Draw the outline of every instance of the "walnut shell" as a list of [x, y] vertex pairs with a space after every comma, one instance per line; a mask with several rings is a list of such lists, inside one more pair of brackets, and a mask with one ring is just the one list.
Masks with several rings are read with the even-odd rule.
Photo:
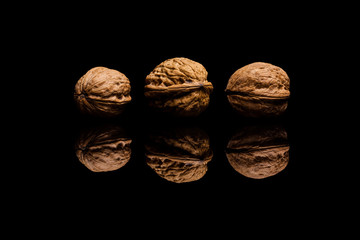
[[160, 132], [157, 134], [150, 135], [145, 146], [146, 151], [145, 155], [147, 164], [161, 177], [169, 181], [177, 183], [182, 183], [196, 181], [202, 178], [207, 171], [207, 163], [211, 160], [213, 155], [210, 147], [209, 138], [206, 133], [197, 128], [179, 128], [169, 131]]
[[290, 80], [286, 72], [281, 68], [268, 63], [256, 62], [238, 69], [229, 79], [226, 89], [227, 96], [231, 106], [244, 116], [256, 117], [269, 116], [277, 116], [282, 114], [286, 110], [288, 103], [288, 99], [290, 95]]
[[128, 138], [121, 127], [109, 125], [99, 127], [83, 132], [76, 143], [75, 148], [76, 154], [80, 162], [86, 166], [90, 170], [94, 172], [104, 172], [113, 171], [121, 168], [130, 160], [131, 154], [131, 150], [130, 146], [132, 139]]
[[199, 63], [186, 58], [173, 58], [165, 61], [160, 64], [147, 76], [145, 81], [146, 83], [144, 91], [145, 96], [148, 100], [149, 106], [162, 112], [167, 112], [181, 116], [194, 116], [198, 115], [208, 107], [210, 99], [210, 94], [214, 88], [211, 83], [207, 81], [208, 74], [204, 66]]
[[231, 166], [239, 173], [247, 177], [255, 179], [261, 179], [276, 175], [286, 167], [289, 161], [289, 145], [287, 139], [287, 133], [281, 126], [250, 126], [242, 129], [233, 136], [228, 143], [226, 151], [226, 155]]
[[125, 105], [131, 101], [130, 91], [131, 89], [129, 80], [125, 75], [118, 71], [104, 67], [94, 67], [79, 79], [75, 86], [74, 99], [81, 112], [99, 116], [106, 116], [104, 117], [119, 115], [123, 110]]

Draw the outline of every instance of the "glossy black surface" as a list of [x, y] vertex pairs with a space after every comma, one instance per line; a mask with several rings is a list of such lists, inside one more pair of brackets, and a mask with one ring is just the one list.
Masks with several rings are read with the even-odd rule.
[[[286, 51], [276, 51], [272, 49], [256, 49], [252, 52], [259, 56], [244, 55], [244, 51], [231, 53], [240, 57], [226, 56], [232, 52], [223, 52], [224, 56], [210, 54], [203, 49], [191, 48], [176, 48], [172, 51], [167, 51], [169, 46], [164, 46], [159, 52], [149, 55], [140, 51], [136, 55], [127, 51], [123, 52], [115, 47], [112, 54], [122, 56], [118, 59], [113, 57], [98, 55], [87, 57], [78, 57], [66, 64], [66, 68], [61, 70], [62, 82], [56, 93], [62, 95], [62, 101], [56, 101], [58, 111], [53, 116], [56, 121], [47, 126], [55, 144], [48, 142], [53, 147], [44, 150], [49, 154], [50, 179], [54, 180], [57, 186], [64, 190], [77, 194], [88, 194], [92, 196], [101, 194], [120, 195], [115, 189], [124, 192], [128, 197], [138, 193], [141, 199], [151, 194], [151, 199], [160, 198], [199, 198], [198, 202], [217, 196], [221, 196], [232, 201], [241, 196], [241, 200], [244, 196], [257, 199], [261, 196], [279, 198], [299, 193], [296, 189], [302, 188], [311, 171], [308, 149], [304, 147], [304, 137], [307, 125], [303, 124], [306, 118], [304, 106], [308, 101], [301, 101], [300, 89], [299, 85], [303, 80], [303, 73], [294, 59], [290, 58]], [[201, 115], [195, 118], [178, 118], [152, 113], [145, 105], [143, 95], [143, 81], [147, 74], [159, 63], [169, 57], [184, 56], [202, 63], [209, 73], [208, 79], [214, 83], [214, 92], [211, 96], [209, 108]], [[282, 67], [289, 75], [291, 82], [291, 96], [288, 109], [283, 116], [275, 118], [254, 119], [241, 117], [232, 109], [227, 100], [224, 90], [228, 79], [233, 72], [245, 64], [253, 61], [266, 61]], [[208, 164], [208, 170], [202, 178], [193, 182], [177, 184], [167, 181], [160, 177], [146, 164], [145, 155], [145, 146], [149, 132], [171, 130], [178, 127], [189, 128], [199, 128], [209, 136], [210, 147], [213, 152], [213, 158]], [[226, 156], [226, 147], [232, 136], [247, 125], [263, 127], [272, 124], [281, 125], [286, 131], [290, 148], [289, 153], [289, 161], [285, 169], [273, 176], [263, 179], [250, 179], [240, 174], [232, 168]], [[101, 119], [80, 114], [76, 108], [72, 98], [73, 88], [77, 80], [90, 68], [99, 65], [116, 69], [127, 75], [132, 84], [131, 96], [133, 100], [126, 111], [119, 118], [107, 119]], [[82, 132], [105, 124], [115, 124], [126, 130], [132, 141], [131, 146], [131, 158], [127, 164], [118, 170], [108, 172], [94, 173], [81, 164], [75, 153], [74, 144]]]
[[[299, 145], [303, 143], [304, 124], [307, 119], [307, 105], [311, 101], [302, 94], [305, 89], [302, 84], [306, 76], [301, 64], [295, 56], [300, 50], [290, 48], [279, 41], [271, 41], [271, 46], [264, 44], [249, 44], [250, 40], [239, 41], [230, 38], [228, 44], [223, 39], [214, 48], [214, 41], [200, 37], [194, 39], [176, 40], [170, 43], [163, 44], [159, 41], [133, 43], [128, 39], [107, 45], [90, 44], [70, 51], [68, 60], [52, 69], [56, 72], [56, 82], [51, 84], [55, 101], [48, 101], [48, 107], [54, 110], [50, 114], [52, 121], [47, 121], [45, 125], [56, 144], [52, 144], [49, 154], [49, 162], [53, 172], [49, 175], [58, 176], [54, 180], [62, 186], [67, 186], [76, 191], [91, 191], [95, 189], [102, 191], [118, 188], [153, 190], [162, 193], [183, 191], [196, 194], [200, 191], [205, 191], [211, 195], [229, 188], [239, 188], [255, 193], [278, 191], [281, 195], [293, 188], [292, 184], [298, 184], [306, 178], [303, 173], [307, 168], [308, 156]], [[208, 78], [214, 85], [214, 91], [211, 95], [209, 108], [200, 116], [195, 118], [176, 118], [154, 114], [145, 106], [143, 94], [144, 77], [158, 64], [168, 58], [179, 56], [186, 57], [202, 63], [209, 73]], [[210, 146], [214, 154], [212, 161], [208, 165], [208, 170], [205, 176], [198, 181], [184, 184], [175, 184], [162, 180], [147, 166], [144, 156], [144, 144], [147, 132], [156, 126], [169, 128], [186, 126], [202, 128], [210, 138]], [[231, 74], [239, 68], [254, 61], [262, 61], [271, 63], [281, 67], [288, 73], [291, 83], [291, 95], [288, 108], [282, 117], [268, 119], [255, 119], [239, 117], [228, 103], [224, 90]], [[232, 169], [228, 162], [225, 152], [227, 143], [236, 130], [246, 125], [262, 125], [271, 123], [281, 124], [286, 130], [290, 147], [290, 158], [288, 166], [280, 173], [267, 179], [259, 180], [248, 179]], [[86, 71], [95, 66], [104, 66], [122, 71], [130, 80], [132, 88], [131, 95], [133, 99], [127, 110], [118, 119], [98, 119], [80, 114], [74, 105], [72, 93], [75, 83]], [[107, 122], [119, 125], [128, 132], [132, 140], [132, 153], [130, 161], [122, 168], [116, 171], [104, 173], [92, 173], [78, 161], [73, 148], [77, 137], [84, 128], [91, 128], [99, 124], [107, 124]], [[134, 41], [143, 39], [139, 36], [133, 37]], [[233, 194], [230, 190], [227, 194]]]
[[[41, 90], [26, 100], [29, 111], [23, 117], [24, 123], [31, 133], [25, 135], [25, 142], [31, 144], [31, 150], [24, 159], [26, 176], [21, 182], [23, 199], [31, 198], [36, 199], [36, 204], [26, 203], [25, 208], [32, 209], [34, 214], [40, 209], [49, 211], [44, 220], [64, 216], [76, 226], [84, 219], [88, 220], [85, 228], [88, 232], [110, 216], [135, 229], [134, 234], [145, 233], [154, 236], [161, 235], [166, 231], [184, 238], [189, 236], [189, 229], [196, 229], [197, 234], [219, 232], [225, 236], [230, 232], [239, 234], [230, 236], [241, 237], [244, 222], [254, 227], [250, 234], [276, 232], [286, 224], [295, 227], [297, 233], [312, 226], [294, 223], [293, 219], [305, 219], [310, 221], [324, 212], [326, 200], [320, 197], [338, 184], [328, 178], [335, 173], [325, 170], [329, 163], [329, 145], [324, 144], [332, 131], [330, 127], [324, 130], [324, 121], [318, 117], [326, 110], [333, 107], [327, 98], [319, 97], [319, 89], [323, 90], [327, 79], [319, 78], [316, 73], [327, 70], [318, 65], [323, 52], [323, 43], [312, 34], [319, 29], [307, 28], [313, 24], [304, 25], [304, 16], [291, 17], [298, 9], [291, 8], [286, 12], [283, 5], [280, 11], [271, 11], [264, 8], [259, 21], [255, 21], [261, 13], [244, 6], [242, 13], [250, 11], [252, 17], [243, 17], [235, 8], [227, 14], [224, 8], [218, 10], [214, 5], [213, 11], [208, 12], [200, 7], [202, 14], [194, 10], [184, 16], [183, 11], [152, 14], [151, 11], [122, 18], [112, 14], [109, 21], [102, 21], [80, 8], [77, 13], [83, 13], [81, 20], [63, 25], [55, 24], [41, 43], [46, 42], [45, 53], [36, 58], [39, 68], [33, 68], [27, 73], [32, 76], [41, 75], [44, 79], [33, 84]], [[186, 57], [202, 64], [208, 71], [208, 79], [214, 86], [208, 109], [198, 117], [181, 119], [153, 114], [146, 108], [143, 93], [144, 79], [160, 62], [172, 57]], [[254, 119], [241, 117], [235, 113], [228, 102], [224, 91], [229, 77], [240, 67], [256, 61], [268, 62], [283, 68], [289, 76], [291, 94], [287, 111], [281, 117], [266, 119]], [[200, 128], [208, 137], [213, 157], [207, 164], [207, 171], [199, 180], [185, 183], [174, 183], [159, 176], [146, 162], [145, 147], [149, 135], [158, 130], [178, 128]], [[228, 143], [233, 136], [247, 126], [261, 127], [272, 124], [279, 125], [286, 130], [289, 147], [289, 160], [285, 168], [273, 176], [261, 179], [252, 179], [241, 174], [232, 167], [226, 155]], [[76, 108], [73, 99], [74, 85], [82, 75], [96, 65], [115, 69], [125, 74], [130, 79], [132, 101], [128, 108], [118, 119], [99, 119], [81, 115]], [[75, 144], [81, 133], [111, 123], [125, 129], [131, 141], [131, 158], [122, 168], [108, 172], [92, 172], [78, 160]], [[37, 56], [37, 49], [32, 47], [31, 56]], [[271, 223], [277, 228], [262, 228]], [[60, 232], [66, 227], [62, 224], [56, 232]], [[316, 226], [314, 219], [312, 227]]]

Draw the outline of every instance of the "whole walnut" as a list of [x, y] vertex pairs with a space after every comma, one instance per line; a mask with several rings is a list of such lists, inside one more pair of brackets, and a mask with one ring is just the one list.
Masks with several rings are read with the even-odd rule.
[[262, 125], [258, 126], [248, 126], [243, 128], [232, 137], [228, 143], [226, 151], [226, 155], [231, 166], [239, 173], [247, 177], [255, 179], [263, 179], [277, 174], [283, 170], [287, 165], [289, 161], [289, 144], [287, 140], [287, 133], [283, 127], [276, 125]]
[[286, 72], [281, 68], [268, 63], [260, 62], [255, 62], [238, 69], [229, 79], [226, 89], [227, 96], [231, 106], [244, 116], [253, 117], [276, 116], [281, 115], [286, 110], [288, 103], [288, 99], [290, 95], [290, 80]]
[[131, 89], [129, 80], [125, 75], [118, 71], [104, 67], [94, 67], [79, 79], [75, 86], [74, 99], [81, 112], [93, 115], [109, 117], [119, 115], [123, 110], [125, 105], [131, 101], [130, 91]]
[[116, 125], [106, 125], [100, 126], [82, 132], [75, 145], [75, 151], [79, 161], [83, 164], [90, 170], [94, 172], [104, 172], [117, 170], [125, 165], [131, 159], [131, 150], [130, 145], [132, 141], [121, 127]]
[[182, 183], [196, 181], [202, 178], [207, 171], [207, 164], [212, 158], [213, 154], [211, 149], [208, 135], [198, 128], [179, 128], [181, 127], [168, 130], [160, 131], [155, 134], [148, 135], [148, 140], [145, 145], [146, 152], [145, 153], [147, 164], [161, 177], [171, 182]]
[[194, 116], [198, 115], [208, 107], [210, 99], [210, 93], [212, 92], [213, 88], [212, 84], [207, 81], [208, 74], [204, 66], [199, 63], [186, 58], [173, 58], [165, 61], [160, 64], [146, 77], [145, 96], [148, 100], [149, 106], [162, 112], [167, 112], [179, 116]]

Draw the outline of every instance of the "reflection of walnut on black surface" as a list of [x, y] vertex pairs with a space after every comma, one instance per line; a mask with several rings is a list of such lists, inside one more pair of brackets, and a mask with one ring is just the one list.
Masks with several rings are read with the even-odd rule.
[[86, 166], [90, 170], [94, 172], [104, 172], [117, 170], [122, 167], [130, 160], [131, 154], [131, 150], [130, 145], [132, 140], [126, 137], [122, 128], [118, 126], [107, 125], [107, 126], [98, 127], [85, 132], [80, 136], [76, 144], [76, 154], [80, 162]]
[[285, 130], [278, 126], [253, 126], [244, 128], [232, 137], [228, 143], [226, 153], [229, 162], [234, 169], [241, 174], [249, 178], [260, 179], [272, 176], [280, 172], [287, 166], [289, 159], [289, 145], [287, 139], [287, 134]]
[[209, 138], [206, 133], [196, 128], [179, 128], [168, 131], [159, 132], [156, 134], [149, 135], [148, 140], [145, 146], [146, 152], [146, 162], [159, 176], [171, 182], [180, 183], [196, 181], [203, 177], [207, 171], [207, 163], [211, 160], [213, 155], [210, 146]]

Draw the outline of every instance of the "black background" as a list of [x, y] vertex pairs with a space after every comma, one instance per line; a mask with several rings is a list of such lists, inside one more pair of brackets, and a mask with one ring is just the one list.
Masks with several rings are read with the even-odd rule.
[[[44, 220], [65, 216], [73, 227], [85, 218], [85, 229], [104, 221], [108, 222], [111, 215], [122, 226], [131, 226], [138, 230], [144, 228], [147, 234], [169, 230], [175, 235], [187, 236], [189, 229], [194, 229], [200, 235], [199, 224], [209, 232], [237, 232], [244, 222], [251, 226], [260, 226], [261, 232], [276, 219], [280, 218], [279, 225], [293, 226], [300, 233], [303, 228], [298, 225], [292, 225], [292, 220], [304, 217], [309, 221], [306, 230], [316, 227], [316, 218], [327, 213], [322, 195], [338, 183], [330, 180], [324, 166], [329, 165], [324, 142], [327, 137], [320, 128], [323, 123], [318, 116], [324, 114], [328, 106], [319, 95], [319, 90], [327, 79], [319, 78], [318, 69], [323, 69], [319, 62], [328, 57], [323, 41], [327, 28], [322, 19], [318, 19], [313, 8], [300, 8], [293, 6], [262, 5], [258, 6], [204, 6], [185, 5], [160, 8], [155, 5], [147, 6], [141, 5], [142, 12], [135, 6], [119, 6], [114, 9], [107, 5], [98, 5], [93, 9], [74, 8], [71, 13], [56, 14], [61, 19], [41, 28], [42, 37], [36, 40], [30, 51], [31, 55], [38, 57], [33, 61], [39, 68], [30, 69], [31, 74], [41, 75], [36, 85], [42, 92], [29, 100], [32, 107], [25, 123], [32, 131], [28, 141], [35, 143], [36, 160], [30, 164], [37, 171], [27, 170], [30, 175], [24, 183], [27, 195], [36, 199], [37, 204], [24, 206], [34, 209], [48, 209], [42, 216]], [[214, 86], [208, 109], [199, 117], [183, 119], [168, 118], [151, 113], [144, 104], [143, 89], [145, 77], [161, 62], [172, 57], [185, 57], [201, 63], [208, 70], [208, 79]], [[167, 127], [194, 126], [203, 129], [209, 136], [214, 156], [208, 165], [208, 171], [200, 180], [190, 183], [176, 184], [160, 178], [145, 162], [144, 149], [146, 134], [153, 126], [161, 123]], [[237, 115], [231, 108], [224, 93], [227, 82], [232, 73], [242, 66], [257, 61], [268, 62], [280, 67], [288, 73], [291, 81], [289, 107], [282, 117], [270, 119], [248, 119]], [[274, 176], [259, 181], [241, 175], [232, 168], [225, 155], [225, 149], [229, 140], [241, 127], [254, 124], [261, 125], [270, 123], [281, 124], [286, 129], [290, 146], [290, 159], [286, 169]], [[73, 90], [78, 79], [90, 69], [97, 66], [102, 66], [115, 69], [125, 74], [130, 79], [132, 103], [118, 119], [98, 119], [80, 114], [76, 108], [73, 99]], [[122, 168], [112, 172], [94, 173], [81, 164], [75, 155], [74, 144], [82, 131], [108, 122], [118, 124], [126, 129], [133, 141], [131, 145], [132, 153], [130, 161]]]

